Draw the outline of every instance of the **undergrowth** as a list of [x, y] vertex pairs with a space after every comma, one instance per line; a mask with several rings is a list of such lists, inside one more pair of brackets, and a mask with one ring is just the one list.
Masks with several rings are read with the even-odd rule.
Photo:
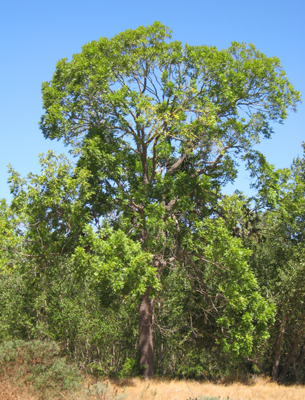
[[36, 340], [30, 341], [16, 340], [3, 343], [0, 347], [0, 374], [8, 379], [12, 384], [25, 385], [29, 390], [38, 395], [41, 400], [48, 400], [63, 395], [68, 392], [72, 392], [78, 389], [83, 380], [81, 373], [77, 367], [68, 363], [66, 359], [60, 356], [60, 351], [59, 347], [55, 342]]

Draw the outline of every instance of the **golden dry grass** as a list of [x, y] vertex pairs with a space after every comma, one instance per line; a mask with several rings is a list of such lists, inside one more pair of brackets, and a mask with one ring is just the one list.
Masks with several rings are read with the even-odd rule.
[[[112, 390], [109, 393], [113, 394], [116, 388], [119, 394], [124, 391], [126, 400], [181, 400], [194, 399], [200, 395], [218, 397], [223, 400], [228, 398], [236, 400], [305, 400], [305, 386], [298, 385], [286, 386], [281, 386], [266, 379], [259, 378], [254, 382], [248, 385], [237, 382], [225, 385], [206, 382], [201, 382], [182, 380], [173, 380], [155, 379], [148, 381], [144, 381], [138, 378], [124, 380], [110, 380], [110, 387]], [[30, 394], [25, 386], [12, 386], [9, 381], [5, 379], [0, 381], [0, 400], [38, 400], [38, 397]], [[73, 399], [82, 400], [82, 396], [80, 392], [77, 396], [74, 394]], [[59, 398], [72, 399], [67, 395]], [[97, 396], [93, 396], [91, 400], [97, 400]], [[109, 396], [110, 399], [115, 397]], [[88, 380], [86, 386], [88, 386]]]
[[38, 400], [38, 397], [35, 396], [30, 394], [27, 387], [23, 385], [21, 386], [16, 385], [12, 385], [9, 379], [4, 378], [2, 377], [0, 381], [0, 399], [3, 400]]
[[[193, 399], [200, 395], [220, 397], [220, 399], [226, 399], [228, 398], [238, 400], [290, 400], [305, 400], [305, 386], [296, 385], [288, 386], [281, 386], [266, 379], [259, 378], [251, 384], [247, 385], [238, 382], [226, 385], [206, 382], [200, 383], [195, 381], [177, 380], [161, 380], [157, 379], [149, 381], [144, 381], [140, 379], [133, 379], [125, 382], [126, 387], [125, 392], [128, 400], [185, 400], [191, 398]], [[122, 387], [123, 382], [118, 386]], [[116, 386], [116, 382], [111, 382]]]

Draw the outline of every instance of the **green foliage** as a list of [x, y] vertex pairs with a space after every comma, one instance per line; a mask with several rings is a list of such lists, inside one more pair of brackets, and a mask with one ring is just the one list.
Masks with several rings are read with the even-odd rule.
[[[110, 227], [102, 229], [96, 234], [91, 227], [87, 226], [84, 231], [85, 237], [80, 240], [80, 244], [75, 250], [72, 257], [73, 263], [79, 270], [93, 275], [101, 287], [106, 288], [110, 288], [115, 293], [123, 293], [125, 297], [130, 296], [132, 300], [139, 299], [145, 292], [147, 286], [158, 289], [159, 283], [156, 277], [156, 269], [152, 264], [152, 255], [142, 250], [141, 245], [128, 238], [123, 231], [113, 231]], [[85, 251], [89, 246], [90, 252]]]
[[[185, 236], [185, 240], [183, 244], [187, 251], [184, 263], [188, 264], [188, 268], [193, 270], [193, 280], [199, 273], [198, 286], [196, 291], [202, 294], [201, 298], [196, 298], [194, 305], [195, 309], [200, 308], [206, 315], [206, 319], [213, 318], [213, 308], [215, 311], [216, 323], [220, 328], [225, 337], [220, 339], [225, 349], [233, 355], [238, 356], [250, 356], [257, 347], [262, 338], [268, 338], [268, 325], [273, 318], [274, 311], [272, 306], [261, 296], [255, 276], [248, 264], [252, 252], [244, 247], [240, 239], [232, 236], [232, 230], [228, 229], [233, 221], [229, 223], [220, 217], [215, 217], [196, 223], [196, 231]], [[218, 203], [224, 213], [232, 205], [237, 209], [236, 199], [234, 195], [232, 198], [226, 197], [223, 202]]]
[[[70, 62], [65, 59], [59, 60], [52, 81], [43, 83], [43, 99], [46, 112], [41, 121], [42, 130], [46, 137], [55, 138], [63, 137], [68, 144], [90, 127], [101, 126], [107, 133], [112, 131], [114, 126], [124, 132], [134, 135], [131, 125], [126, 118], [133, 109], [136, 113], [134, 119], [137, 128], [152, 128], [149, 137], [167, 136], [164, 123], [168, 125], [172, 134], [187, 138], [198, 137], [200, 127], [207, 128], [206, 139], [210, 141], [213, 133], [218, 144], [227, 136], [227, 140], [231, 141], [228, 132], [237, 131], [236, 139], [244, 146], [257, 139], [260, 132], [269, 137], [271, 130], [267, 120], [283, 120], [287, 115], [287, 106], [294, 108], [299, 96], [287, 79], [277, 57], [268, 58], [253, 46], [234, 42], [229, 49], [218, 51], [215, 47], [186, 45], [183, 49], [182, 43], [171, 40], [171, 30], [156, 21], [153, 25], [123, 32], [110, 39], [104, 38], [89, 43], [83, 46], [82, 53], [74, 55]], [[238, 115], [239, 105], [253, 107], [253, 113]], [[153, 89], [153, 83], [157, 84], [158, 92]], [[86, 106], [90, 97], [90, 107]], [[156, 79], [152, 79], [155, 72]], [[116, 87], [112, 89], [114, 82]]]
[[50, 399], [60, 395], [60, 393], [68, 392], [78, 389], [82, 379], [78, 368], [67, 363], [65, 358], [60, 357], [59, 352], [59, 346], [55, 343], [36, 340], [28, 342], [18, 340], [11, 342], [7, 342], [0, 346], [0, 363], [1, 373], [6, 373], [14, 380], [20, 382], [24, 382], [28, 384], [32, 384], [33, 388], [39, 395], [41, 399]]
[[20, 221], [20, 217], [14, 214], [4, 199], [0, 199], [0, 273], [7, 274], [11, 273], [14, 268], [15, 270], [18, 256], [16, 253], [16, 249], [20, 249], [20, 226], [19, 228]]
[[110, 289], [102, 291], [94, 278], [90, 280], [87, 276], [82, 281], [68, 268], [51, 278], [42, 274], [39, 280], [29, 273], [20, 275], [18, 270], [14, 270], [13, 274], [6, 276], [0, 276], [0, 311], [0, 336], [2, 340], [45, 338], [61, 342], [64, 352], [84, 367], [91, 371], [91, 365], [96, 364], [99, 368], [99, 375], [117, 375], [121, 369], [126, 357], [137, 358], [136, 346], [137, 340], [137, 313], [133, 302], [112, 293]]
[[[304, 174], [304, 160], [299, 158], [293, 163], [290, 170], [276, 170], [264, 160], [261, 164], [261, 174], [257, 183], [258, 195], [256, 199], [256, 208], [264, 207], [261, 213], [256, 217], [251, 229], [257, 232], [254, 236], [242, 233], [244, 244], [252, 249], [251, 268], [255, 274], [260, 286], [261, 293], [273, 304], [276, 311], [274, 324], [269, 330], [270, 338], [266, 345], [261, 348], [261, 363], [269, 373], [273, 375], [273, 379], [279, 379], [283, 381], [290, 373], [290, 379], [296, 379], [301, 365], [300, 360], [305, 333], [303, 321], [304, 305], [304, 249], [304, 213], [305, 209], [304, 196], [305, 190], [303, 178]], [[280, 356], [284, 353], [288, 354], [286, 359]], [[282, 337], [281, 330], [285, 330]]]
[[123, 378], [130, 377], [138, 375], [138, 371], [137, 360], [133, 359], [127, 357], [121, 371], [119, 375], [120, 378]]
[[11, 191], [14, 196], [11, 206], [12, 211], [19, 216], [23, 229], [21, 233], [22, 247], [27, 248], [28, 243], [31, 243], [33, 257], [40, 258], [47, 257], [50, 262], [59, 263], [60, 256], [67, 254], [73, 249], [83, 228], [90, 220], [88, 208], [83, 206], [85, 202], [91, 195], [90, 186], [86, 183], [89, 173], [84, 169], [74, 168], [64, 155], [57, 156], [50, 150], [46, 155], [40, 155], [41, 175], [29, 174], [26, 179], [22, 179], [10, 166], [10, 175]]

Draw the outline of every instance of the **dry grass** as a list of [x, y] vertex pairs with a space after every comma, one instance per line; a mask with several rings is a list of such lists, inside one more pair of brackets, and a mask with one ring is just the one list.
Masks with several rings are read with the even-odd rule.
[[124, 382], [112, 382], [113, 385], [121, 387], [125, 384], [126, 388], [127, 400], [180, 400], [193, 399], [200, 395], [220, 397], [220, 399], [226, 399], [228, 398], [238, 400], [290, 400], [305, 400], [305, 386], [296, 385], [288, 386], [281, 386], [266, 379], [260, 378], [248, 385], [236, 382], [226, 385], [206, 382], [200, 383], [195, 381], [177, 380], [161, 380], [157, 379], [149, 381], [145, 381], [138, 379], [134, 379]]
[[1, 377], [0, 384], [0, 399], [3, 400], [38, 400], [38, 397], [35, 396], [30, 394], [27, 387], [23, 385], [20, 386], [16, 385], [12, 385], [9, 379], [8, 379]]
[[[133, 379], [117, 380], [110, 380], [111, 394], [117, 389], [118, 393], [124, 392], [126, 396], [126, 400], [181, 400], [194, 399], [200, 395], [218, 397], [221, 399], [227, 399], [228, 397], [233, 400], [305, 400], [305, 386], [298, 385], [286, 386], [281, 386], [266, 379], [259, 378], [250, 384], [246, 384], [235, 382], [227, 385], [204, 382], [200, 383], [195, 381], [154, 379], [149, 381], [144, 381], [138, 378]], [[12, 386], [8, 380], [5, 379], [0, 382], [0, 400], [38, 400], [38, 398], [30, 394], [25, 386], [20, 387]], [[75, 399], [82, 400], [82, 394], [72, 396]], [[97, 400], [97, 396], [93, 396], [91, 400]], [[110, 395], [110, 398], [115, 398], [115, 396]], [[65, 399], [71, 399], [68, 395]]]

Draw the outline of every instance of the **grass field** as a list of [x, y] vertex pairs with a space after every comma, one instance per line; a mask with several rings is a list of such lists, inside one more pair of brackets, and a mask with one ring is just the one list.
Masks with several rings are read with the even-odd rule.
[[166, 400], [185, 400], [190, 398], [194, 399], [200, 395], [220, 397], [221, 400], [227, 398], [239, 400], [257, 400], [261, 399], [272, 400], [305, 400], [305, 386], [281, 386], [263, 379], [258, 379], [252, 384], [247, 385], [240, 383], [234, 383], [226, 385], [216, 384], [207, 382], [201, 383], [195, 381], [175, 380], [168, 381], [160, 380], [156, 380], [149, 382], [144, 382], [139, 379], [129, 381], [126, 387], [127, 399], [134, 400], [143, 399]]
[[[221, 399], [244, 400], [305, 400], [305, 386], [298, 385], [286, 386], [280, 386], [265, 379], [259, 378], [247, 385], [237, 382], [229, 384], [217, 384], [206, 382], [201, 382], [181, 380], [170, 380], [156, 379], [149, 381], [145, 381], [138, 379], [118, 380], [109, 381], [107, 394], [103, 395], [96, 395], [93, 390], [91, 396], [85, 396], [80, 392], [73, 395], [62, 394], [58, 399], [77, 400], [89, 399], [92, 400], [108, 400], [123, 399], [120, 395], [124, 393], [125, 400], [181, 400], [194, 399], [200, 395], [207, 396], [214, 396]], [[25, 387], [11, 386], [8, 380], [3, 379], [0, 384], [0, 400], [38, 400], [39, 396], [30, 395], [30, 391]], [[90, 388], [89, 380], [85, 386]]]

